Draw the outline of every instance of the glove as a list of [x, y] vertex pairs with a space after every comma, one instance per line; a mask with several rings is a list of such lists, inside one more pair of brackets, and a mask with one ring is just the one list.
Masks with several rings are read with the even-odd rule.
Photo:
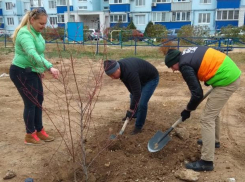
[[190, 114], [192, 112], [185, 109], [181, 112], [182, 122], [183, 122], [190, 117]]
[[125, 119], [127, 118], [131, 118], [133, 113], [133, 112], [127, 110], [126, 115], [122, 120], [123, 121], [127, 120]]

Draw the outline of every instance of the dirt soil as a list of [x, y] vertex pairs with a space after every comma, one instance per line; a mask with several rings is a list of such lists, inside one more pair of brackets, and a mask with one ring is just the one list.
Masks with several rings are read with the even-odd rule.
[[[2, 179], [9, 170], [13, 170], [17, 176], [7, 181], [22, 182], [30, 176], [37, 182], [59, 182], [85, 181], [83, 163], [84, 156], [81, 151], [80, 142], [85, 147], [86, 155], [85, 167], [89, 165], [88, 174], [90, 182], [166, 182], [175, 182], [182, 181], [173, 176], [176, 171], [184, 168], [184, 162], [197, 160], [200, 156], [200, 147], [196, 142], [200, 137], [200, 125], [199, 120], [205, 101], [199, 107], [186, 122], [180, 124], [177, 128], [185, 128], [190, 137], [181, 139], [175, 135], [175, 131], [171, 133], [171, 140], [161, 151], [154, 153], [150, 153], [147, 148], [148, 141], [158, 130], [165, 131], [178, 119], [181, 111], [185, 108], [190, 96], [187, 86], [179, 73], [173, 73], [167, 69], [161, 60], [149, 60], [160, 71], [160, 82], [148, 105], [148, 113], [145, 125], [142, 133], [133, 136], [129, 133], [133, 129], [135, 120], [130, 121], [122, 135], [113, 140], [110, 139], [111, 134], [118, 134], [123, 124], [121, 120], [124, 116], [129, 105], [129, 94], [126, 88], [120, 80], [113, 80], [103, 75], [99, 95], [96, 95], [95, 107], [91, 109], [92, 113], [90, 118], [85, 118], [84, 137], [82, 143], [79, 125], [81, 115], [78, 110], [74, 109], [69, 114], [71, 118], [68, 123], [67, 108], [73, 104], [77, 106], [74, 101], [79, 97], [75, 91], [76, 84], [69, 84], [70, 88], [69, 92], [65, 92], [61, 85], [68, 80], [56, 81], [48, 73], [43, 81], [45, 86], [44, 116], [43, 117], [45, 129], [56, 138], [54, 141], [41, 146], [30, 146], [24, 144], [25, 129], [22, 117], [23, 111], [23, 105], [22, 101], [9, 77], [0, 77], [0, 115], [1, 119], [0, 130], [1, 137], [0, 144], [0, 181], [6, 181]], [[245, 97], [245, 78], [243, 72], [241, 86], [232, 96], [221, 112], [222, 129], [221, 134], [221, 147], [215, 151], [215, 169], [211, 172], [200, 172], [199, 181], [214, 182], [222, 182], [229, 178], [235, 178], [237, 182], [245, 182], [245, 121]], [[77, 75], [86, 80], [87, 86], [91, 81], [91, 77], [86, 76], [91, 72], [91, 65], [101, 65], [97, 62], [90, 62], [84, 65], [84, 59], [76, 60], [76, 66]], [[1, 55], [0, 62], [0, 75], [7, 72], [14, 54]], [[92, 94], [92, 90], [82, 86], [81, 91], [86, 91], [87, 95], [81, 98], [85, 103], [88, 96]], [[52, 61], [56, 67], [61, 67], [58, 59]], [[63, 99], [68, 99], [67, 94], [72, 101], [69, 106], [69, 99], [65, 102], [59, 102]], [[245, 64], [239, 63], [240, 67], [244, 73]], [[204, 93], [210, 88], [203, 85]], [[66, 59], [66, 66], [70, 65]]]

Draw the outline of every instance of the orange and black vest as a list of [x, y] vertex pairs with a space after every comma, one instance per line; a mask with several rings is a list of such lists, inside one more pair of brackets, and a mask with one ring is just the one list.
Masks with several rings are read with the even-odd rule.
[[201, 46], [197, 46], [199, 47], [192, 47], [184, 50], [181, 54], [179, 64], [180, 68], [185, 65], [187, 65], [193, 68], [199, 80], [205, 82], [209, 85], [216, 86], [225, 86], [230, 84], [236, 80], [237, 80], [240, 75], [241, 75], [241, 71], [229, 56], [219, 51], [212, 48]]

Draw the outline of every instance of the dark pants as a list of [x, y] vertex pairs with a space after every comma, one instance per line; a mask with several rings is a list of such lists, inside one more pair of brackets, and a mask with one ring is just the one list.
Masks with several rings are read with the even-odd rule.
[[40, 74], [33, 72], [29, 69], [23, 69], [14, 65], [11, 65], [10, 70], [10, 77], [12, 81], [15, 85], [19, 93], [23, 100], [24, 104], [24, 111], [23, 115], [26, 127], [26, 132], [28, 133], [32, 133], [36, 131], [34, 130], [41, 131], [43, 127], [42, 122], [42, 112], [43, 94], [43, 90], [42, 81], [40, 75]]
[[[136, 114], [135, 112], [134, 117], [137, 117], [136, 121], [135, 126], [136, 127], [140, 129], [142, 128], [145, 122], [146, 117], [147, 115], [148, 103], [155, 90], [157, 86], [159, 81], [159, 77], [156, 78], [148, 82], [143, 86], [142, 85], [141, 91], [141, 95], [140, 100], [138, 104]], [[130, 94], [130, 99], [132, 103], [132, 94]]]

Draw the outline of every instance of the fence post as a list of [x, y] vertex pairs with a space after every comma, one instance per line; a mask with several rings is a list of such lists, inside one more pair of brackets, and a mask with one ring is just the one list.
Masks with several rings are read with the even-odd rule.
[[221, 38], [219, 38], [218, 47], [221, 48]]
[[66, 50], [65, 45], [65, 35], [64, 33], [63, 42], [63, 50], [65, 51]]
[[119, 36], [119, 37], [121, 48], [122, 50], [122, 31], [121, 29]]
[[96, 55], [98, 55], [98, 51], [99, 47], [98, 44], [99, 40], [98, 42], [98, 36], [97, 38], [97, 42], [96, 51]]
[[135, 55], [137, 54], [136, 51], [137, 53], [136, 49], [137, 45], [136, 44], [136, 38], [134, 38], [135, 44]]
[[5, 44], [5, 49], [7, 46], [6, 43], [7, 45], [6, 41], [7, 37], [6, 36], [6, 32], [5, 35], [5, 42], [4, 40]]

